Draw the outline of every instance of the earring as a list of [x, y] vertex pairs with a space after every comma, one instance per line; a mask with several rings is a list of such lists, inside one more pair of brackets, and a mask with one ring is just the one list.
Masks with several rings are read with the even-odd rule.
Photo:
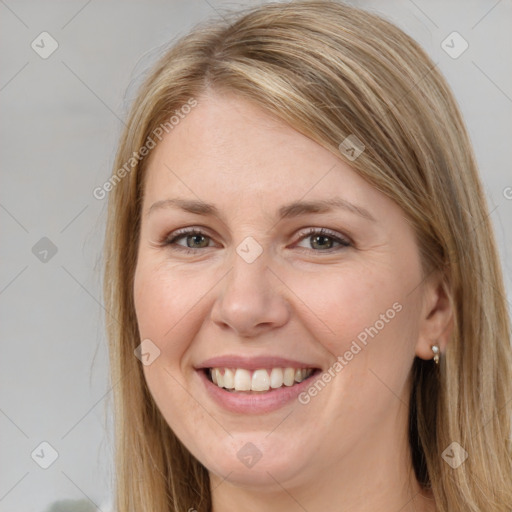
[[439, 365], [440, 351], [439, 346], [436, 344], [435, 344], [431, 346], [432, 351], [434, 354], [433, 359], [437, 365], [438, 363]]

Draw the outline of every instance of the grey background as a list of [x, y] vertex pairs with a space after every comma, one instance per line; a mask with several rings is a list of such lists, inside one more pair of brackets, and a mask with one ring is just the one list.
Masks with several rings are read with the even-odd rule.
[[[149, 65], [162, 45], [183, 34], [198, 21], [241, 3], [205, 1], [30, 1], [0, 0], [0, 58], [1, 156], [0, 219], [2, 230], [0, 281], [1, 340], [0, 377], [0, 512], [42, 512], [50, 503], [60, 499], [87, 500], [93, 509], [108, 512], [112, 485], [112, 450], [109, 407], [110, 390], [101, 291], [101, 248], [106, 201], [93, 198], [92, 191], [109, 177], [121, 126], [140, 73]], [[475, 147], [499, 244], [510, 304], [512, 280], [511, 249], [512, 200], [505, 197], [507, 188], [512, 186], [511, 157], [512, 114], [511, 31], [512, 5], [510, 1], [360, 1], [348, 2], [382, 14], [420, 42], [440, 68], [455, 91]], [[454, 60], [440, 47], [442, 41], [455, 30], [469, 42], [469, 49]], [[48, 59], [42, 59], [30, 46], [42, 31], [48, 31], [60, 46]], [[59, 457], [48, 469], [42, 469], [30, 456], [43, 440], [53, 445]], [[45, 255], [32, 248], [45, 236], [52, 241], [58, 252]], [[50, 453], [38, 451], [41, 460]]]

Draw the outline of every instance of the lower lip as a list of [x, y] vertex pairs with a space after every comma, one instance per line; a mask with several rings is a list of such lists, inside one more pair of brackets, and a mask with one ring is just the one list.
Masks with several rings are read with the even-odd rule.
[[319, 370], [315, 371], [312, 375], [300, 383], [296, 383], [292, 386], [285, 386], [262, 393], [257, 392], [253, 393], [245, 392], [231, 392], [219, 387], [210, 381], [203, 370], [198, 370], [198, 374], [204, 385], [207, 392], [216, 403], [222, 407], [232, 412], [244, 414], [262, 414], [274, 411], [286, 405], [296, 399], [300, 393], [310, 387], [315, 377], [319, 374]]

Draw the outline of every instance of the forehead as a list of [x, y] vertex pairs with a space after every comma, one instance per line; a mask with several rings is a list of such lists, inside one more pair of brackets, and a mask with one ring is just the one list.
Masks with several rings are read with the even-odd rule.
[[290, 193], [304, 194], [318, 182], [327, 180], [332, 186], [332, 180], [337, 178], [348, 184], [349, 179], [358, 179], [357, 175], [347, 164], [314, 141], [245, 100], [234, 96], [210, 96], [198, 99], [198, 105], [175, 126], [152, 151], [147, 169], [146, 183], [148, 193], [159, 191], [173, 184], [184, 187], [186, 182], [206, 190], [209, 195], [214, 192], [226, 192], [241, 187], [246, 193], [273, 188]]
[[198, 99], [198, 105], [175, 126], [152, 151], [146, 171], [143, 207], [145, 216], [152, 204], [172, 198], [188, 199], [216, 205], [220, 210], [246, 212], [258, 209], [272, 215], [295, 201], [328, 201], [339, 198], [365, 209], [378, 218], [384, 215], [402, 215], [399, 207], [365, 180], [346, 162], [316, 142], [249, 102], [239, 97], [211, 95]]
[[[194, 165], [204, 175], [212, 172], [226, 174], [235, 177], [245, 171], [251, 173], [255, 181], [263, 177], [264, 171], [280, 169], [285, 172], [287, 162], [302, 159], [309, 161], [319, 160], [326, 150], [285, 123], [271, 116], [256, 106], [240, 98], [232, 96], [208, 96], [199, 100], [197, 107], [181, 120], [179, 124], [163, 138], [162, 142], [155, 148], [150, 167], [153, 160], [165, 161], [172, 167], [179, 166], [193, 172]], [[281, 173], [273, 176], [277, 181]]]

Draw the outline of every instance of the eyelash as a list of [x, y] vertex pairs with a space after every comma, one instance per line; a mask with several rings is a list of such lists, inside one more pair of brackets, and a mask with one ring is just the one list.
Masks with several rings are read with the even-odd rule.
[[[175, 232], [168, 236], [160, 242], [161, 246], [173, 248], [171, 249], [185, 252], [188, 255], [209, 247], [201, 248], [190, 248], [182, 246], [176, 244], [176, 241], [187, 236], [196, 236], [194, 235], [204, 236], [211, 239], [207, 234], [202, 231], [195, 228], [185, 228]], [[325, 228], [310, 228], [301, 234], [301, 236], [298, 241], [299, 242], [314, 235], [330, 238], [335, 242], [340, 244], [341, 247], [324, 250], [319, 250], [300, 248], [307, 252], [330, 253], [352, 246], [352, 244], [348, 239], [339, 237], [336, 233]]]

